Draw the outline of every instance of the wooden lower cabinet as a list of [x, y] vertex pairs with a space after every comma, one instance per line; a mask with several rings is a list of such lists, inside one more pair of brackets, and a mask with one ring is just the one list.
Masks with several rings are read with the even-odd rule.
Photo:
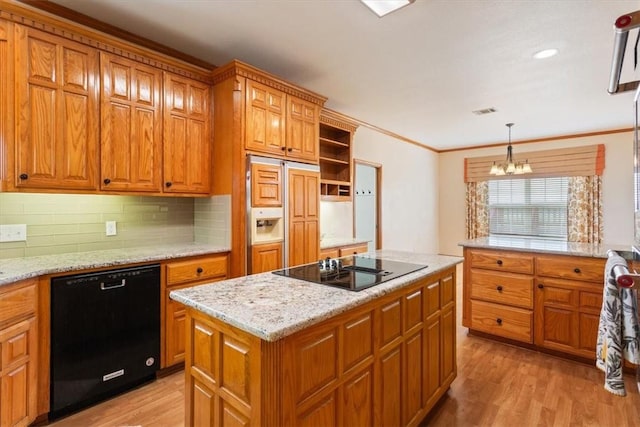
[[368, 245], [366, 244], [359, 244], [361, 245], [356, 245], [344, 247], [341, 247], [339, 250], [340, 256], [356, 255], [360, 253], [364, 253], [368, 252]]
[[328, 249], [321, 249], [320, 252], [320, 259], [326, 259], [327, 257], [332, 258], [337, 258], [340, 256], [339, 253], [339, 249], [337, 248], [332, 248]]
[[536, 330], [535, 334], [536, 344], [546, 348], [589, 358], [595, 358], [595, 352], [599, 319], [602, 303], [602, 283], [598, 286], [594, 284], [574, 282], [560, 279], [538, 279], [538, 285], [536, 291]]
[[216, 254], [168, 262], [164, 265], [166, 281], [163, 292], [164, 307], [164, 315], [163, 319], [164, 325], [163, 355], [162, 368], [168, 367], [183, 362], [185, 357], [186, 329], [186, 313], [185, 306], [173, 300], [169, 296], [171, 291], [200, 284], [223, 280], [228, 277], [228, 254]]
[[320, 259], [325, 259], [326, 257], [335, 258], [347, 256], [351, 255], [355, 255], [368, 252], [368, 246], [365, 242], [364, 244], [346, 245], [321, 249], [320, 254]]
[[463, 325], [473, 330], [569, 355], [594, 360], [598, 326], [601, 307], [605, 265], [606, 259], [497, 250], [465, 248], [465, 272], [463, 292]]
[[418, 425], [448, 388], [456, 376], [455, 287], [455, 269], [451, 268], [420, 280], [409, 286], [274, 342], [268, 342], [223, 322], [209, 317], [191, 307], [187, 307], [187, 346], [185, 370], [186, 408], [186, 425], [229, 426], [259, 425], [272, 426], [325, 426]]
[[254, 245], [251, 248], [251, 274], [255, 274], [274, 270], [282, 268], [283, 252], [282, 254], [283, 242], [276, 242], [274, 243], [269, 243]]
[[37, 417], [37, 378], [38, 348], [36, 310], [37, 304], [37, 285], [35, 280], [29, 280], [0, 288], [0, 426], [4, 427], [23, 426], [29, 425]]

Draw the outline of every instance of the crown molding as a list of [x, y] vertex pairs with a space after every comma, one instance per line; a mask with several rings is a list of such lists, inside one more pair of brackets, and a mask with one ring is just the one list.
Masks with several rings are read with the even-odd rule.
[[[206, 83], [210, 83], [211, 66], [204, 67], [205, 62], [201, 61], [199, 65], [191, 62], [198, 62], [194, 58], [159, 44], [116, 28], [109, 25], [48, 1], [22, 0], [0, 0], [0, 18], [22, 25], [42, 31], [107, 52], [156, 67], [163, 70]], [[113, 29], [111, 34], [107, 32], [109, 28]], [[57, 16], [56, 11], [62, 14]]]
[[239, 77], [243, 77], [288, 94], [318, 105], [322, 107], [328, 98], [293, 84], [265, 71], [259, 69], [236, 59], [214, 70], [212, 74], [212, 81], [214, 85], [230, 78]]

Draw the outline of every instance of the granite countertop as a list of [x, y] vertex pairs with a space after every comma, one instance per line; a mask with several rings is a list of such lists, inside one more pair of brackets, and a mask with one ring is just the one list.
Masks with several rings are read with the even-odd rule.
[[133, 248], [61, 254], [7, 259], [0, 259], [0, 286], [43, 275], [70, 272], [78, 270], [111, 267], [136, 263], [160, 261], [170, 259], [224, 252], [229, 252], [230, 248], [204, 244], [190, 243], [177, 243], [164, 245]]
[[459, 246], [476, 248], [497, 249], [501, 249], [526, 252], [535, 252], [564, 255], [607, 258], [607, 250], [611, 249], [615, 251], [631, 251], [633, 245], [605, 244], [607, 243], [595, 244], [570, 242], [553, 240], [498, 236], [491, 236], [467, 240], [459, 243]]
[[463, 258], [459, 257], [421, 254], [382, 250], [376, 252], [376, 257], [419, 264], [427, 264], [427, 268], [402, 276], [379, 285], [356, 292], [317, 284], [268, 273], [264, 273], [172, 291], [169, 296], [175, 300], [192, 307], [209, 316], [223, 321], [267, 341], [276, 341], [295, 332], [401, 288], [423, 277], [437, 272], [462, 262]]
[[343, 246], [368, 243], [370, 241], [362, 238], [346, 237], [331, 237], [329, 238], [325, 238], [321, 239], [320, 244], [320, 249], [326, 249]]

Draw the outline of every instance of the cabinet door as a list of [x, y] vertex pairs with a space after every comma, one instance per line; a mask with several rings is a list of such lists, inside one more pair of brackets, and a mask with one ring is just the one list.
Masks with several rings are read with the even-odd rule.
[[163, 128], [163, 164], [164, 192], [175, 193], [195, 193], [206, 194], [210, 192], [211, 163], [210, 107], [210, 91], [208, 85], [183, 77], [165, 72], [164, 85], [164, 94], [165, 98]]
[[543, 347], [576, 355], [595, 360], [595, 350], [600, 309], [602, 304], [602, 293], [600, 285], [556, 279], [547, 279], [539, 278], [537, 283], [536, 296], [535, 343]]
[[16, 187], [25, 188], [97, 190], [98, 150], [98, 53], [95, 49], [35, 30], [16, 25], [15, 74], [16, 118]]
[[314, 104], [292, 96], [287, 96], [287, 121], [286, 144], [286, 156], [291, 158], [312, 161], [317, 163], [319, 158], [319, 107]]
[[281, 155], [285, 152], [285, 94], [277, 90], [253, 81], [247, 79], [246, 90], [246, 134], [245, 149], [250, 150]]
[[293, 266], [317, 261], [319, 256], [319, 173], [313, 171], [289, 169], [289, 236], [288, 265]]
[[251, 186], [252, 190], [251, 197], [251, 207], [282, 207], [282, 189], [281, 172], [282, 168], [279, 166], [254, 163], [251, 166]]
[[160, 70], [137, 62], [101, 52], [102, 86], [101, 111], [101, 190], [124, 191], [161, 192], [162, 133], [160, 92], [162, 81], [162, 74]]
[[0, 331], [1, 366], [0, 373], [0, 426], [27, 426], [36, 418], [36, 403], [37, 363], [36, 350], [37, 342], [36, 321], [33, 317]]
[[186, 309], [184, 305], [169, 298], [170, 291], [193, 286], [192, 282], [178, 286], [174, 286], [166, 290], [165, 301], [166, 305], [165, 320], [166, 339], [165, 354], [165, 367], [173, 365], [184, 361], [185, 356], [186, 338]]
[[402, 407], [403, 400], [402, 396], [403, 390], [402, 380], [403, 364], [403, 345], [400, 344], [381, 356], [378, 365], [378, 376], [376, 380], [378, 384], [376, 399], [378, 403], [377, 408], [380, 420], [380, 425], [385, 426], [398, 426], [402, 425], [403, 412]]
[[270, 243], [255, 245], [252, 246], [251, 251], [252, 260], [251, 265], [251, 274], [255, 274], [274, 270], [282, 268], [282, 242], [278, 242], [274, 243]]

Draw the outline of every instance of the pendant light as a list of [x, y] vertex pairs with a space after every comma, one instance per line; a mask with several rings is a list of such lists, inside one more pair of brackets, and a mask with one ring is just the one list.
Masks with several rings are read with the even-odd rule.
[[527, 159], [524, 163], [518, 162], [514, 162], [513, 157], [511, 141], [511, 128], [515, 123], [507, 123], [506, 125], [509, 130], [509, 140], [506, 159], [504, 163], [498, 165], [494, 162], [490, 170], [490, 174], [495, 176], [512, 175], [531, 173], [532, 169]]

